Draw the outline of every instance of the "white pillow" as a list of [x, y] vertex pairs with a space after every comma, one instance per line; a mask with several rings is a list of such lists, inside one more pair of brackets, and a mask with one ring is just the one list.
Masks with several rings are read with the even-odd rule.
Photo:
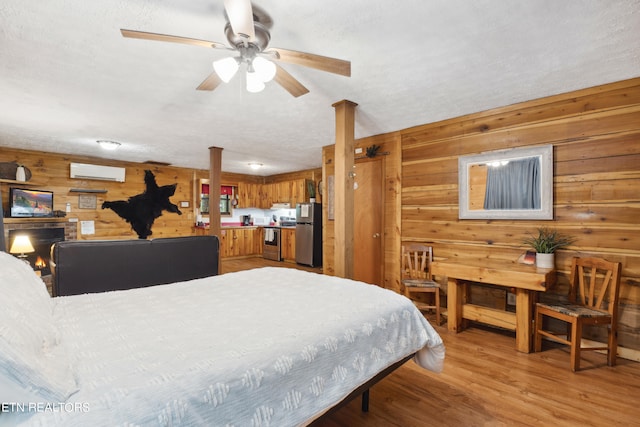
[[54, 323], [52, 313], [53, 305], [44, 283], [26, 263], [4, 252], [0, 252], [0, 402], [61, 402], [78, 389], [65, 350], [59, 343], [59, 332]]

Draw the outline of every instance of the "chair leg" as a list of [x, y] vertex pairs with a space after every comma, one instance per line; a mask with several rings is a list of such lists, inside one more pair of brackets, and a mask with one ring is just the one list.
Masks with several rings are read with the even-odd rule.
[[571, 369], [574, 373], [580, 369], [580, 353], [581, 347], [582, 325], [580, 321], [575, 321], [571, 323], [571, 339], [570, 337], [571, 345]]
[[614, 331], [614, 327], [610, 324], [608, 327], [608, 366], [616, 366], [617, 350], [617, 331]]
[[440, 305], [440, 294], [439, 289], [436, 289], [436, 291], [434, 295], [436, 310], [436, 324], [439, 326], [441, 324]]

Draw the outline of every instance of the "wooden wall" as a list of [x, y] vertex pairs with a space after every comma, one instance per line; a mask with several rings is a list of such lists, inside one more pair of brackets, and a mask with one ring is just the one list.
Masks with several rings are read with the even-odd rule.
[[[67, 202], [71, 207], [71, 212], [66, 214], [66, 219], [78, 219], [78, 239], [83, 240], [108, 239], [134, 239], [138, 237], [126, 222], [109, 209], [100, 209], [103, 201], [125, 200], [129, 197], [143, 192], [145, 188], [144, 181], [144, 171], [148, 169], [152, 170], [159, 185], [178, 183], [174, 196], [169, 199], [179, 206], [181, 201], [189, 202], [189, 208], [181, 207], [182, 215], [166, 212], [154, 222], [152, 238], [194, 235], [195, 210], [197, 206], [196, 185], [199, 179], [209, 179], [209, 170], [203, 170], [108, 160], [83, 156], [77, 156], [12, 149], [0, 147], [0, 162], [16, 161], [28, 167], [32, 173], [32, 178], [22, 187], [54, 191], [54, 209], [65, 211]], [[69, 175], [70, 162], [120, 167], [126, 168], [126, 178], [124, 183], [92, 180], [71, 179]], [[222, 184], [238, 186], [238, 182], [262, 183], [297, 178], [314, 179], [317, 183], [321, 178], [321, 168], [267, 177], [223, 172], [221, 178]], [[98, 189], [106, 189], [106, 193], [91, 194], [96, 196], [96, 209], [80, 209], [78, 205], [79, 193], [70, 192], [71, 188]], [[80, 221], [94, 221], [96, 234], [90, 235], [80, 234]], [[9, 187], [16, 184], [0, 183], [2, 187], [3, 206], [7, 207]]]
[[[101, 205], [104, 201], [125, 200], [129, 197], [141, 193], [145, 190], [144, 179], [144, 172], [147, 168], [154, 173], [159, 186], [178, 183], [174, 196], [169, 199], [179, 206], [181, 201], [189, 202], [189, 208], [181, 208], [182, 215], [165, 212], [155, 222], [152, 228], [153, 233], [152, 237], [170, 237], [191, 235], [195, 218], [193, 212], [194, 203], [193, 180], [195, 171], [191, 169], [107, 160], [82, 156], [75, 156], [2, 148], [0, 148], [0, 161], [17, 161], [28, 167], [32, 173], [32, 179], [23, 187], [54, 191], [54, 209], [64, 211], [68, 202], [71, 207], [71, 212], [66, 214], [66, 219], [78, 219], [78, 240], [107, 239], [134, 239], [138, 237], [128, 224], [110, 209], [101, 209]], [[107, 166], [124, 167], [126, 171], [125, 183], [104, 181], [71, 179], [69, 175], [70, 163], [88, 163]], [[94, 189], [105, 189], [107, 193], [87, 194], [96, 196], [96, 209], [80, 209], [78, 205], [80, 193], [70, 192], [71, 188]], [[95, 235], [86, 235], [80, 233], [79, 221], [94, 221]], [[3, 204], [7, 207], [8, 200], [7, 189], [14, 184], [3, 184]]]
[[[527, 248], [520, 242], [539, 226], [549, 226], [579, 239], [574, 245], [557, 253], [556, 260], [559, 276], [558, 285], [541, 299], [554, 300], [567, 293], [570, 260], [574, 256], [596, 256], [623, 263], [619, 338], [620, 346], [640, 351], [640, 78], [629, 80], [517, 104], [355, 141], [355, 146], [364, 148], [375, 143], [390, 154], [385, 160], [385, 212], [384, 216], [385, 274], [384, 287], [401, 292], [399, 268], [401, 244], [426, 243], [433, 246], [435, 258], [494, 258], [515, 261]], [[458, 156], [495, 150], [540, 145], [554, 145], [554, 221], [496, 220], [458, 220]], [[324, 273], [333, 274], [334, 232], [332, 222], [325, 219], [324, 234]], [[325, 178], [333, 173], [334, 145], [323, 148], [323, 173]], [[596, 332], [591, 338], [603, 340]], [[358, 205], [354, 209], [367, 209]]]
[[[383, 162], [384, 178], [384, 227], [383, 234], [384, 262], [383, 271], [384, 282], [383, 287], [400, 292], [400, 267], [398, 261], [400, 257], [400, 172], [401, 154], [399, 133], [389, 133], [355, 141], [354, 147], [364, 149], [374, 144], [380, 146], [379, 152]], [[333, 221], [328, 220], [327, 214], [326, 191], [325, 187], [325, 201], [323, 205], [323, 269], [325, 274], [335, 275], [334, 262], [334, 252], [335, 238]], [[323, 173], [325, 184], [327, 176], [334, 175], [335, 166], [334, 161], [334, 145], [323, 147]], [[367, 209], [367, 206], [355, 206], [353, 210]], [[355, 163], [366, 160], [357, 158], [363, 155], [357, 155]]]
[[[263, 182], [264, 184], [281, 182], [290, 181], [301, 179], [311, 180], [315, 182], [317, 188], [317, 183], [322, 180], [322, 168], [316, 168], [314, 169], [304, 170], [295, 172], [272, 175], [265, 177], [264, 178]], [[318, 200], [319, 195], [316, 193], [316, 197]]]
[[[533, 232], [538, 226], [549, 226], [579, 239], [573, 246], [557, 254], [556, 266], [559, 271], [559, 286], [543, 298], [554, 299], [567, 292], [568, 274], [571, 256], [596, 256], [623, 263], [620, 314], [620, 345], [640, 350], [640, 214], [640, 79], [634, 79], [496, 109], [402, 131], [402, 242], [426, 242], [433, 246], [435, 258], [499, 258], [515, 261], [526, 248], [521, 243], [527, 232]], [[551, 143], [554, 148], [554, 221], [458, 220], [458, 156], [514, 147], [536, 146]]]

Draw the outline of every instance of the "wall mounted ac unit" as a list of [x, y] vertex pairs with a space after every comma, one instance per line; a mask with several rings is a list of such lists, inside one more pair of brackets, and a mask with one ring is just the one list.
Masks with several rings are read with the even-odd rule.
[[75, 163], [70, 163], [70, 177], [77, 179], [103, 180], [108, 181], [125, 182], [125, 168], [87, 164]]

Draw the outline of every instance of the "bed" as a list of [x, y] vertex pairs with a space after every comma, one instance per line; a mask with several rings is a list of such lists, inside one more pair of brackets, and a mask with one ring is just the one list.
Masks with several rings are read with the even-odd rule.
[[43, 283], [25, 263], [0, 251], [0, 376], [1, 424], [32, 426], [202, 426], [285, 426], [308, 425], [380, 373], [411, 356], [420, 365], [436, 372], [441, 370], [445, 351], [440, 337], [408, 299], [393, 292], [364, 283], [287, 268], [269, 267], [143, 288], [49, 298]]

